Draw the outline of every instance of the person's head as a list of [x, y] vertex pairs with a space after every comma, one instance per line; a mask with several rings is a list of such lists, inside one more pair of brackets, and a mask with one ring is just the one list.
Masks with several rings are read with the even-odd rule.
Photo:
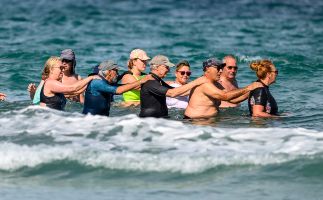
[[212, 81], [218, 81], [222, 72], [223, 68], [226, 65], [217, 59], [215, 58], [210, 58], [203, 62], [203, 67], [204, 75], [209, 79]]
[[190, 65], [188, 61], [184, 60], [180, 61], [176, 66], [175, 77], [176, 75], [176, 82], [177, 82], [183, 85], [186, 84], [190, 77], [191, 73], [190, 69]]
[[56, 56], [51, 56], [46, 62], [44, 66], [44, 68], [42, 74], [43, 76], [47, 76], [47, 78], [51, 75], [54, 79], [58, 80], [62, 78], [63, 74], [64, 66], [63, 66], [60, 58]]
[[135, 49], [131, 51], [130, 55], [130, 59], [128, 61], [128, 67], [130, 71], [134, 68], [135, 68], [141, 72], [145, 71], [147, 62], [147, 61], [151, 58], [147, 56], [146, 52], [140, 49]]
[[269, 84], [274, 83], [278, 74], [278, 71], [272, 62], [273, 61], [268, 60], [264, 59], [266, 60], [260, 60], [251, 62], [250, 67], [253, 71], [255, 71], [257, 76], [259, 80], [264, 81], [265, 81]]
[[158, 77], [162, 78], [166, 77], [166, 76], [170, 69], [170, 67], [174, 67], [175, 65], [169, 61], [169, 60], [166, 56], [162, 55], [158, 55], [154, 57], [153, 57], [151, 61], [150, 62], [150, 66], [151, 72], [155, 73]]
[[71, 75], [75, 74], [75, 69], [76, 63], [75, 54], [73, 50], [71, 49], [66, 49], [62, 51], [61, 50], [61, 54], [60, 57], [62, 61], [62, 65], [64, 66], [66, 71], [68, 71]]
[[221, 74], [221, 76], [229, 80], [234, 80], [237, 73], [238, 68], [237, 64], [236, 59], [233, 55], [228, 55], [223, 58], [223, 63], [227, 64], [225, 65]]
[[119, 66], [112, 60], [106, 60], [108, 61], [103, 61], [98, 67], [99, 72], [97, 73], [100, 75], [104, 77], [107, 81], [111, 83], [115, 83], [117, 82]]

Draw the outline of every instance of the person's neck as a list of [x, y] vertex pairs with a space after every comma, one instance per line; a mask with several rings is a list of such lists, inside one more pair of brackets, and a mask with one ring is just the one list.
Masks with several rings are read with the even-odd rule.
[[137, 68], [133, 68], [129, 71], [131, 71], [133, 75], [139, 77], [137, 76], [141, 76], [141, 70], [140, 72]]
[[235, 84], [236, 80], [235, 78], [230, 78], [222, 76], [220, 76], [220, 81], [223, 82], [230, 82], [231, 84]]
[[159, 75], [158, 71], [152, 70], [151, 73], [155, 75], [160, 79], [162, 79]]
[[269, 86], [270, 84], [270, 83], [269, 79], [260, 79], [260, 80], [264, 85]]
[[180, 83], [177, 79], [173, 82], [180, 85], [185, 85], [181, 83]]
[[218, 81], [216, 81], [207, 75], [203, 75], [207, 78], [208, 82], [213, 83], [213, 84], [217, 82]]
[[64, 76], [69, 77], [73, 76], [72, 75], [70, 71], [64, 71], [63, 74], [64, 72]]

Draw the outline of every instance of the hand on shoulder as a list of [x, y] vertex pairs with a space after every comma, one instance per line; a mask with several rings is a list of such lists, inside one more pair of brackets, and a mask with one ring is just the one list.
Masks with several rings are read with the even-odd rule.
[[254, 82], [250, 84], [247, 88], [250, 92], [251, 91], [257, 88], [264, 87], [262, 83], [258, 82]]

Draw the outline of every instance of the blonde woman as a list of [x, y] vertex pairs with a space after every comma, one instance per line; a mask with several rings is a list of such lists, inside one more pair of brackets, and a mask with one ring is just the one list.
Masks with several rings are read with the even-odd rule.
[[[142, 79], [145, 76], [144, 71], [146, 70], [146, 66], [147, 62], [150, 58], [147, 56], [146, 52], [140, 49], [134, 49], [130, 54], [130, 58], [128, 62], [128, 71], [124, 73], [123, 77], [121, 80], [122, 84], [127, 84], [135, 82]], [[130, 105], [136, 106], [140, 104], [140, 87], [138, 87], [127, 92], [123, 93], [123, 101], [122, 105], [125, 106], [132, 106]]]
[[75, 95], [83, 93], [86, 88], [86, 86], [90, 81], [94, 79], [99, 78], [98, 76], [90, 76], [73, 84], [69, 85], [63, 84], [60, 80], [62, 79], [63, 75], [64, 66], [63, 66], [60, 58], [53, 56], [46, 61], [44, 69], [49, 69], [48, 78], [44, 82], [43, 86], [40, 93], [40, 99], [41, 105], [45, 105], [48, 107], [59, 110], [64, 110], [65, 105], [66, 101], [64, 94]]
[[257, 88], [251, 91], [249, 95], [248, 102], [249, 111], [251, 116], [256, 117], [272, 117], [278, 115], [278, 107], [276, 102], [274, 98], [271, 94], [269, 90], [269, 85], [273, 84], [276, 80], [277, 74], [278, 76], [278, 71], [274, 65], [270, 60], [261, 60], [259, 61], [255, 61], [250, 64], [250, 68], [255, 71], [258, 78], [258, 82], [260, 82], [264, 87]]

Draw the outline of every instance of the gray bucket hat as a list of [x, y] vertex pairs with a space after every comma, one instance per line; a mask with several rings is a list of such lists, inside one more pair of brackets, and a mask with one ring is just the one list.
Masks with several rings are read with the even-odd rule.
[[60, 58], [63, 59], [69, 60], [71, 61], [75, 61], [75, 54], [73, 50], [71, 49], [66, 49], [62, 51], [61, 52]]
[[107, 60], [102, 62], [101, 62], [99, 66], [98, 65], [99, 74], [103, 76], [107, 75], [106, 74], [106, 71], [114, 69], [119, 69], [120, 67], [120, 66], [116, 64], [113, 60]]
[[156, 55], [155, 58], [154, 56], [150, 62], [150, 65], [165, 65], [169, 67], [173, 67], [176, 65], [172, 63], [171, 63], [168, 58], [169, 57], [167, 57], [163, 55]]

